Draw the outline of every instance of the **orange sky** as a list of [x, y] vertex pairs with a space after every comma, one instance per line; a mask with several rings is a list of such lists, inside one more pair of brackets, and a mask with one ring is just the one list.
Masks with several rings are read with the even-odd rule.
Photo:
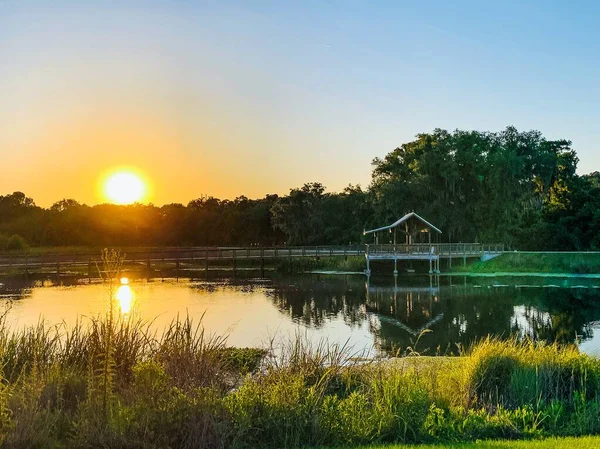
[[[93, 107], [85, 107], [37, 118], [25, 113], [19, 120], [13, 119], [14, 125], [26, 131], [5, 135], [3, 145], [15, 149], [4, 154], [4, 165], [11, 167], [0, 179], [0, 192], [5, 193], [20, 190], [33, 197], [37, 204], [47, 206], [62, 198], [71, 198], [90, 204], [106, 201], [98, 185], [107, 172], [123, 167], [131, 167], [142, 173], [149, 186], [150, 194], [146, 201], [162, 204], [173, 202], [186, 202], [203, 195], [211, 195], [222, 198], [233, 198], [242, 194], [252, 198], [261, 197], [268, 193], [286, 193], [288, 189], [309, 181], [318, 180], [318, 171], [324, 178], [328, 173], [309, 167], [317, 160], [295, 162], [285, 150], [272, 151], [273, 138], [260, 136], [260, 129], [242, 125], [228, 132], [214, 118], [204, 123], [199, 113], [197, 123], [190, 123], [183, 111], [169, 114], [169, 107], [160, 108], [123, 103], [102, 105], [102, 99], [97, 99]], [[305, 169], [299, 173], [294, 170], [293, 166]]]

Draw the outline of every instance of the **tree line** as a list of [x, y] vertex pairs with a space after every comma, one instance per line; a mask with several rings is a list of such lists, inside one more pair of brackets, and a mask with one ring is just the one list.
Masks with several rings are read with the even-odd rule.
[[439, 129], [420, 135], [372, 162], [372, 179], [368, 188], [350, 185], [338, 193], [327, 192], [322, 184], [315, 182], [291, 189], [288, 195], [268, 195], [260, 199], [248, 199], [244, 195], [229, 201], [205, 196], [191, 201], [186, 205], [175, 203], [161, 206], [136, 204], [125, 206], [106, 204], [89, 206], [70, 199], [59, 200], [49, 208], [40, 207], [22, 192], [0, 196], [0, 250], [27, 244], [37, 246], [140, 246], [289, 245], [344, 244], [364, 242], [362, 230], [389, 224], [410, 211], [418, 212], [442, 230], [442, 242], [504, 243], [510, 247], [525, 250], [600, 250], [600, 173], [577, 175], [578, 158], [569, 140], [547, 140], [539, 131], [518, 132], [513, 126], [499, 132], [449, 131]]

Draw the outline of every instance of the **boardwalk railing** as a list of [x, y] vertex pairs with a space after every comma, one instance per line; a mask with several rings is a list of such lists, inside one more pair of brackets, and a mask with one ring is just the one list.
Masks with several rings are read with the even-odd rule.
[[[172, 263], [221, 260], [262, 259], [337, 256], [365, 256], [365, 245], [345, 245], [343, 246], [314, 246], [292, 247], [213, 247], [173, 248], [138, 250], [123, 250], [125, 263], [147, 263], [168, 262]], [[0, 254], [0, 269], [4, 268], [51, 267], [63, 265], [75, 266], [80, 265], [94, 265], [101, 262], [100, 251], [94, 252], [71, 253], [63, 254], [58, 253], [38, 254]]]
[[373, 255], [398, 254], [399, 255], [433, 255], [443, 257], [479, 256], [485, 253], [500, 253], [504, 252], [504, 244], [498, 244], [462, 243], [444, 243], [440, 244], [432, 243], [430, 244], [414, 244], [410, 245], [402, 244], [390, 244], [368, 245], [368, 254]]
[[[125, 257], [125, 263], [151, 264], [159, 262], [178, 263], [193, 263], [199, 261], [257, 259], [340, 256], [354, 256], [394, 254], [423, 255], [433, 254], [439, 257], [463, 257], [481, 255], [487, 252], [492, 253], [499, 253], [504, 251], [504, 245], [487, 245], [475, 243], [452, 244], [377, 245], [302, 246], [298, 247], [208, 247], [152, 249], [136, 250], [123, 250]], [[55, 267], [59, 271], [61, 265], [69, 266], [86, 265], [92, 267], [101, 262], [100, 251], [96, 252], [70, 253], [62, 254], [58, 253], [40, 254], [31, 253], [15, 254], [0, 254], [0, 269], [12, 268]]]

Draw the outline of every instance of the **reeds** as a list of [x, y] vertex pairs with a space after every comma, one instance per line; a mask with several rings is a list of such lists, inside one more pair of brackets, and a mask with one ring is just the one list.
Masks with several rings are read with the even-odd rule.
[[[486, 339], [460, 357], [407, 357], [395, 360], [366, 362], [348, 346], [309, 341], [301, 334], [277, 346], [273, 341], [265, 350], [227, 348], [226, 338], [208, 334], [201, 324], [188, 317], [177, 318], [161, 333], [154, 331], [151, 323], [114, 318], [110, 327], [106, 318], [79, 320], [74, 327], [39, 325], [19, 330], [9, 328], [4, 320], [0, 326], [0, 448], [85, 448], [108, 447], [153, 449], [162, 448], [269, 448], [312, 446], [336, 446], [379, 443], [467, 441], [488, 438], [518, 438], [557, 435], [580, 435], [600, 432], [600, 360], [579, 353], [577, 348], [513, 340]], [[107, 354], [106, 342], [111, 341], [113, 358], [105, 415], [103, 377], [98, 375], [98, 354]]]

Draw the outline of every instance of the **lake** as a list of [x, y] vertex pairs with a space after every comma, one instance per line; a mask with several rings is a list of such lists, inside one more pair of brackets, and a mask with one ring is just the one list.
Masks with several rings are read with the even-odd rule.
[[[141, 318], [150, 322], [159, 331], [175, 318], [188, 316], [201, 321], [209, 332], [228, 336], [228, 343], [235, 346], [265, 346], [269, 340], [287, 339], [299, 334], [314, 342], [326, 340], [331, 343], [350, 344], [358, 353], [388, 355], [411, 348], [424, 355], [455, 354], [475, 341], [488, 335], [503, 337], [518, 335], [547, 341], [572, 342], [577, 339], [581, 349], [588, 353], [600, 354], [600, 280], [574, 277], [437, 277], [421, 276], [399, 277], [372, 277], [367, 284], [365, 276], [349, 275], [308, 274], [292, 276], [275, 275], [266, 279], [247, 277], [217, 277], [205, 279], [130, 279], [115, 289], [114, 307], [127, 319]], [[41, 319], [51, 324], [65, 323], [71, 325], [82, 317], [97, 317], [108, 310], [108, 287], [103, 282], [66, 276], [59, 280], [0, 277], [0, 307], [10, 306], [8, 321], [13, 328], [37, 324]]]

